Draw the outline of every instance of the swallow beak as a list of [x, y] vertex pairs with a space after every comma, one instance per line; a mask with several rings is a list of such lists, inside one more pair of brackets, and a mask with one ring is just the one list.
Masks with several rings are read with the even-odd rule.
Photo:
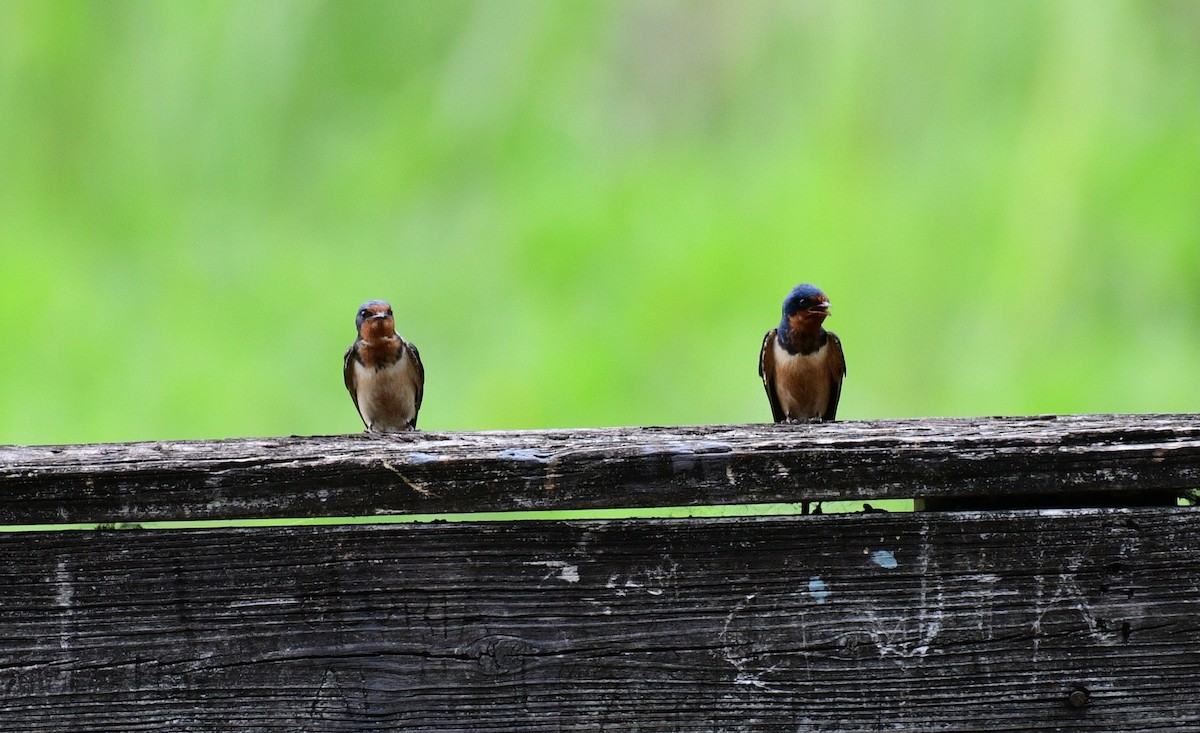
[[383, 320], [389, 317], [387, 313], [381, 312], [376, 312], [371, 317], [372, 320]]
[[830, 304], [828, 301], [818, 304], [810, 308], [808, 312], [817, 315], [821, 315], [827, 317], [831, 315], [830, 308]]

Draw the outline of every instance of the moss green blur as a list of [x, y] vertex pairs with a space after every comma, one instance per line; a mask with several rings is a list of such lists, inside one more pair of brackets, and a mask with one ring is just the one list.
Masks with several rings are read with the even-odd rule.
[[[344, 517], [332, 516], [203, 520], [160, 520], [132, 523], [83, 523], [28, 525], [0, 525], [0, 534], [38, 532], [176, 530], [319, 526], [384, 525], [438, 523], [470, 523], [536, 521], [610, 521], [661, 518], [789, 517], [806, 513], [804, 505], [797, 503], [677, 507], [594, 509], [543, 511], [476, 512], [449, 514], [379, 515]], [[862, 513], [865, 508], [862, 501], [823, 502], [822, 514]], [[869, 506], [894, 505], [893, 511], [912, 511], [911, 500], [885, 500]]]
[[770, 414], [755, 372], [758, 345], [791, 285], [811, 280], [829, 293], [849, 364], [840, 418], [1200, 410], [1200, 3], [1133, 0], [908, 2], [410, 1], [401, 2], [0, 0], [0, 443], [36, 443], [351, 432], [362, 428], [339, 375], [357, 304], [371, 297], [392, 300], [401, 331], [420, 347], [429, 377], [420, 427], [435, 430], [766, 421]]

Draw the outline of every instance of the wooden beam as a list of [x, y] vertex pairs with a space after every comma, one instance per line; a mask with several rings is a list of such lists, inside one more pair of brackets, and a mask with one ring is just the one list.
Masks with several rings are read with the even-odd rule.
[[0, 562], [8, 579], [0, 599], [0, 727], [7, 731], [266, 730], [696, 731], [1027, 730], [1088, 731], [1200, 730], [1200, 524], [1190, 509], [1162, 509], [818, 516], [772, 519], [551, 522], [0, 534]]
[[745, 425], [467, 433], [424, 433], [27, 447], [0, 447], [0, 524], [20, 524], [332, 516], [632, 507], [928, 497], [1000, 497], [1017, 494], [1065, 495], [1082, 490], [1097, 492], [1180, 491], [1200, 487], [1200, 415], [1084, 415], [1063, 417], [898, 420], [807, 425]]

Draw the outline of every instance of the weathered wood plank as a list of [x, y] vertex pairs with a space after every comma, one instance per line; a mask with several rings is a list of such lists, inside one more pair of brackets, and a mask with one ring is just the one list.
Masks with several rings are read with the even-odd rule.
[[474, 433], [419, 433], [379, 437], [363, 435], [43, 447], [0, 447], [0, 523], [111, 522], [262, 517], [335, 516], [688, 505], [888, 498], [990, 496], [1037, 493], [1062, 495], [1085, 489], [1099, 493], [1200, 488], [1200, 415], [1082, 416], [1059, 417], [907, 420], [806, 425], [755, 425]]
[[[764, 731], [1123, 731], [1200, 730], [1200, 522], [1186, 508], [1046, 512], [821, 516], [777, 519], [539, 522], [236, 530], [71, 532], [0, 536], [0, 560], [8, 580], [0, 600], [0, 726], [5, 731], [371, 731]], [[1087, 689], [1086, 705], [1070, 706], [1072, 691]]]

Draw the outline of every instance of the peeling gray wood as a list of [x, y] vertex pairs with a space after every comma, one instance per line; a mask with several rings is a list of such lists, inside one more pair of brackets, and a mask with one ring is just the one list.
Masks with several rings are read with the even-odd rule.
[[1114, 494], [1107, 503], [1139, 504], [1137, 492], [1200, 488], [1200, 415], [1084, 415], [1059, 417], [900, 420], [809, 425], [746, 425], [468, 433], [419, 433], [384, 436], [360, 435], [38, 447], [0, 447], [0, 523], [115, 522], [266, 517], [292, 517], [600, 508], [927, 497], [1000, 497], [1036, 494], [1052, 496], [1050, 504], [1087, 490], [1089, 496]]
[[7, 579], [0, 603], [0, 727], [6, 731], [657, 731], [1174, 731], [1200, 728], [1200, 524], [1188, 509], [1135, 509], [1044, 512], [819, 516], [770, 519], [536, 522], [233, 530], [77, 532], [0, 535], [0, 560]]

